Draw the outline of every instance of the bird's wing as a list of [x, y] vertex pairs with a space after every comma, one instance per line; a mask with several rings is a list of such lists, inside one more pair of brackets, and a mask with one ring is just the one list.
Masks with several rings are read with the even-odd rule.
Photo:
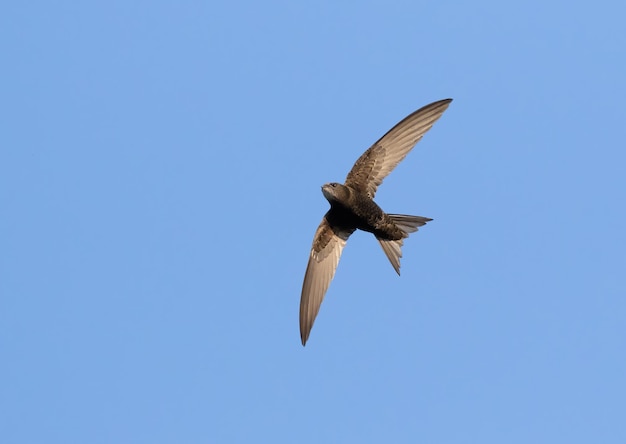
[[322, 302], [325, 294], [334, 275], [343, 249], [349, 236], [353, 233], [355, 229], [331, 227], [325, 215], [317, 230], [313, 242], [303, 284], [300, 305], [300, 328], [302, 344], [305, 345]]
[[388, 174], [403, 160], [407, 154], [441, 116], [453, 99], [445, 99], [427, 105], [411, 114], [397, 124], [368, 149], [356, 162], [346, 179], [345, 184], [367, 194], [371, 199], [375, 195], [377, 188]]

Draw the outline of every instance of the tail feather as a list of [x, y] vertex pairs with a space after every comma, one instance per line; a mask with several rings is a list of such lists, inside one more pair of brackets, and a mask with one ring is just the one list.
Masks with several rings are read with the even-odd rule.
[[434, 219], [419, 216], [415, 216], [395, 214], [388, 214], [388, 215], [398, 227], [407, 233], [412, 233], [418, 230], [418, 228], [424, 225], [428, 222]]
[[401, 240], [388, 240], [377, 238], [382, 248], [390, 262], [393, 267], [399, 276], [400, 274], [400, 257], [402, 257], [401, 248], [403, 241]]
[[[419, 216], [414, 216], [393, 214], [389, 214], [390, 219], [391, 218], [398, 228], [405, 232], [406, 236], [418, 230], [417, 229], [433, 219]], [[389, 240], [376, 237], [390, 262], [397, 274], [400, 275], [400, 259], [402, 256], [401, 248], [403, 244], [403, 239], [395, 240]]]

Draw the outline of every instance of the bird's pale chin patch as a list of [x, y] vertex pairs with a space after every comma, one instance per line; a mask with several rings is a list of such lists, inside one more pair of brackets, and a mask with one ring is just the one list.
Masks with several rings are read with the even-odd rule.
[[328, 201], [335, 200], [337, 200], [336, 199], [329, 186], [327, 184], [323, 186], [322, 187], [322, 192], [324, 196]]

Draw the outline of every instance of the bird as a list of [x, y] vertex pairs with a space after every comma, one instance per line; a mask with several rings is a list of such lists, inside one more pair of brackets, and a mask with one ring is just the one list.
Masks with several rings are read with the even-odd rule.
[[357, 229], [374, 234], [396, 273], [400, 276], [400, 261], [403, 240], [433, 219], [427, 217], [385, 213], [374, 201], [375, 193], [385, 178], [406, 156], [424, 135], [442, 115], [453, 100], [449, 98], [431, 103], [408, 115], [385, 134], [360, 156], [346, 177], [344, 184], [333, 182], [324, 184], [321, 188], [324, 196], [330, 204], [330, 208], [324, 216], [314, 236], [303, 283], [300, 304], [300, 330], [302, 346], [305, 346], [325, 295], [334, 276], [343, 250], [350, 235]]

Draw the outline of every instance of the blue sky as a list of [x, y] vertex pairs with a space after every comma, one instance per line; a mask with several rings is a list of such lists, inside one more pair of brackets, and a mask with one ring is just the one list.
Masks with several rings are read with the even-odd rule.
[[[0, 86], [0, 441], [7, 443], [318, 443], [431, 443], [626, 442], [626, 237], [625, 233], [626, 39], [623, 2], [530, 2], [273, 2], [12, 2], [0, 13], [0, 50], [3, 62]], [[377, 202], [387, 211], [435, 218], [405, 243], [401, 278], [396, 275], [372, 235], [357, 232], [350, 239], [306, 347], [301, 347], [297, 321], [300, 290], [313, 234], [328, 206], [319, 188], [325, 182], [342, 181], [358, 156], [400, 119], [430, 101], [455, 98], [447, 112], [378, 190]]]

